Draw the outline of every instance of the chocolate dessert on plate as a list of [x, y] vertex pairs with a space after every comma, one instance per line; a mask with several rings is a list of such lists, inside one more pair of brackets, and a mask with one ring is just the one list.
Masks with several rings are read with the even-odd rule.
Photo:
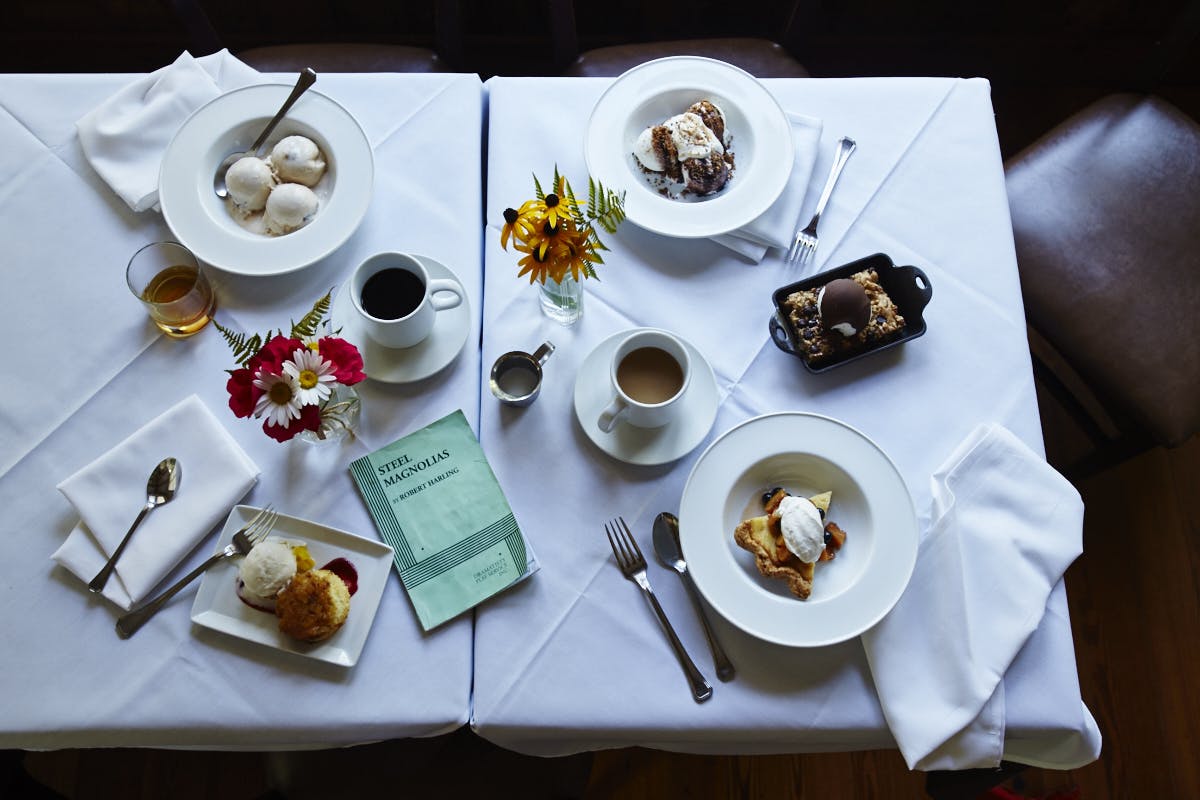
[[926, 328], [922, 313], [932, 296], [932, 287], [925, 273], [916, 266], [896, 266], [887, 255], [880, 253], [847, 264], [780, 288], [773, 295], [776, 311], [768, 322], [772, 339], [781, 350], [798, 357], [809, 372], [823, 372], [923, 335]]

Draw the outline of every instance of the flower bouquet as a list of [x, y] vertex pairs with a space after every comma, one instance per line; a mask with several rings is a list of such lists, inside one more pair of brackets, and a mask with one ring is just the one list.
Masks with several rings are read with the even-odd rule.
[[537, 176], [533, 176], [535, 197], [516, 208], [505, 208], [500, 242], [505, 250], [511, 238], [515, 249], [524, 254], [519, 260], [518, 278], [528, 274], [530, 283], [540, 282], [542, 309], [547, 315], [564, 324], [573, 324], [582, 314], [582, 279], [598, 278], [594, 265], [604, 263], [600, 251], [607, 250], [596, 230], [596, 225], [613, 234], [624, 217], [624, 193], [615, 193], [589, 177], [587, 201], [578, 200], [569, 182], [555, 168], [551, 192], [545, 192]]
[[329, 333], [327, 316], [331, 303], [331, 292], [323, 296], [299, 322], [293, 322], [289, 334], [285, 335], [282, 330], [249, 336], [233, 331], [213, 321], [233, 351], [238, 367], [228, 371], [229, 406], [238, 418], [265, 417], [263, 429], [268, 436], [280, 442], [288, 441], [304, 431], [310, 439], [324, 440], [333, 436], [353, 433], [352, 426], [359, 410], [359, 398], [350, 387], [364, 379], [362, 356], [354, 345]]

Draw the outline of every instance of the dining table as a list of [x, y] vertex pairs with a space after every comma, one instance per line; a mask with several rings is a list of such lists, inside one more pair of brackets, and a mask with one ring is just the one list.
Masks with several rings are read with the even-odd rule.
[[[50, 559], [78, 518], [55, 486], [180, 401], [196, 394], [260, 470], [260, 477], [243, 502], [377, 540], [373, 520], [350, 480], [349, 462], [458, 409], [474, 428], [478, 421], [479, 349], [469, 344], [447, 368], [414, 383], [367, 380], [355, 385], [363, 406], [355, 440], [310, 445], [297, 439], [282, 445], [264, 435], [261, 420], [235, 418], [225, 389], [234, 354], [212, 325], [186, 340], [162, 336], [125, 285], [124, 266], [146, 242], [174, 238], [159, 212], [132, 212], [89, 165], [80, 147], [75, 121], [139, 76], [115, 74], [27, 75], [0, 77], [0, 204], [6, 308], [0, 327], [12, 346], [9, 366], [20, 387], [0, 400], [0, 501], [5, 509], [0, 542], [5, 647], [0, 657], [0, 746], [36, 749], [100, 746], [272, 749], [324, 747], [453, 731], [469, 721], [473, 624], [468, 614], [427, 636], [418, 624], [398, 579], [389, 578], [362, 654], [352, 668], [285, 653], [191, 623], [195, 584], [128, 640], [118, 639], [113, 624], [120, 611]], [[234, 330], [257, 333], [289, 326], [371, 254], [398, 250], [429, 256], [453, 270], [474, 308], [468, 339], [477, 343], [482, 273], [480, 225], [483, 86], [476, 75], [321, 74], [314, 88], [349, 110], [367, 135], [375, 163], [370, 207], [358, 228], [334, 253], [300, 271], [269, 277], [210, 270], [218, 300], [215, 320]], [[214, 552], [215, 530], [168, 577], [178, 579]], [[277, 75], [263, 81], [291, 85], [295, 76]], [[190, 489], [184, 463], [181, 491]]]
[[[246, 332], [285, 326], [376, 252], [420, 253], [449, 267], [464, 287], [471, 328], [461, 353], [436, 374], [406, 383], [367, 379], [357, 385], [363, 411], [354, 436], [331, 444], [271, 441], [256, 422], [230, 414], [226, 384], [231, 349], [212, 326], [183, 341], [161, 335], [123, 283], [122, 269], [139, 246], [173, 237], [158, 211], [133, 212], [92, 169], [81, 147], [75, 121], [138, 76], [117, 74], [0, 75], [0, 232], [9, 390], [0, 395], [0, 606], [0, 706], [0, 746], [29, 749], [112, 746], [264, 750], [320, 748], [445, 733], [466, 725], [497, 746], [543, 757], [633, 745], [695, 753], [789, 753], [895, 748], [860, 636], [818, 647], [787, 646], [758, 639], [706, 605], [714, 630], [737, 668], [733, 681], [715, 681], [702, 627], [680, 579], [653, 560], [650, 529], [659, 512], [679, 513], [688, 479], [705, 449], [732, 428], [764, 415], [790, 411], [840, 420], [874, 442], [901, 476], [922, 534], [931, 526], [931, 475], [980, 422], [1002, 425], [1040, 456], [1043, 448], [1000, 153], [987, 80], [942, 78], [766, 79], [761, 82], [784, 110], [820, 120], [820, 138], [801, 208], [810, 216], [840, 136], [858, 142], [823, 217], [814, 261], [790, 264], [777, 249], [754, 261], [708, 239], [667, 237], [627, 221], [605, 239], [604, 262], [583, 286], [583, 315], [574, 325], [561, 325], [540, 311], [539, 287], [517, 276], [519, 253], [500, 244], [505, 209], [520, 206], [557, 169], [579, 187], [587, 184], [586, 140], [592, 110], [613, 79], [348, 73], [321, 75], [315, 88], [346, 108], [363, 128], [374, 157], [373, 195], [362, 223], [335, 252], [300, 270], [264, 277], [211, 268], [221, 325]], [[241, 640], [191, 622], [192, 591], [183, 593], [135, 636], [123, 641], [112, 630], [119, 611], [50, 559], [78, 520], [56, 486], [168, 408], [194, 394], [213, 413], [261, 473], [244, 501], [367, 538], [380, 537], [348, 470], [351, 462], [460, 409], [475, 432], [539, 568], [533, 575], [433, 631], [423, 631], [397, 574], [390, 575], [359, 662], [348, 669]], [[819, 271], [879, 253], [922, 269], [933, 287], [922, 337], [824, 374], [810, 374], [771, 341], [772, 292]], [[694, 347], [702, 377], [711, 366], [712, 421], [688, 449], [648, 463], [601, 446], [576, 411], [577, 385], [613, 338], [638, 326], [668, 330]], [[1065, 769], [1097, 758], [1101, 734], [1080, 696], [1065, 585], [1057, 582], [1041, 620], [1003, 677], [1005, 759]], [[709, 702], [696, 704], [645, 601], [614, 565], [604, 525], [623, 518], [649, 557], [649, 577], [683, 644], [715, 689]], [[503, 352], [535, 349], [553, 343], [537, 401], [523, 408], [500, 404], [489, 390], [489, 367]], [[212, 554], [219, 525], [167, 577], [177, 579]]]
[[[756, 263], [707, 238], [671, 239], [626, 223], [611, 238], [596, 280], [586, 280], [582, 320], [567, 330], [530, 311], [529, 288], [515, 279], [515, 254], [499, 245], [504, 212], [530, 193], [531, 171], [544, 180], [556, 170], [582, 184], [589, 169], [583, 146], [592, 112], [612, 79], [497, 77], [489, 80], [483, 364], [508, 348], [532, 348], [546, 338], [556, 345], [537, 404], [519, 411], [486, 401], [481, 406], [480, 439], [542, 564], [542, 574], [482, 608], [476, 619], [472, 724], [480, 735], [505, 747], [531, 754], [556, 755], [632, 744], [693, 753], [789, 753], [894, 748], [860, 637], [823, 647], [790, 647], [757, 639], [708, 609], [714, 630], [738, 672], [732, 682], [717, 681], [700, 622], [678, 577], [653, 561], [650, 530], [659, 512], [677, 513], [689, 477], [704, 448], [732, 427], [761, 415], [794, 410], [850, 423], [888, 454], [905, 481], [923, 533], [930, 526], [931, 474], [978, 423], [998, 423], [1041, 455], [1043, 449], [1001, 159], [988, 80], [940, 78], [766, 79], [762, 81], [785, 111], [821, 120], [821, 141], [799, 224], [810, 217], [841, 136], [857, 143], [821, 220], [815, 260], [803, 266], [788, 263], [777, 249]], [[636, 446], [615, 458], [583, 430], [595, 421], [576, 418], [576, 375], [598, 343], [637, 326], [667, 329], [692, 344], [711, 366], [720, 395], [712, 430], [692, 451], [666, 464], [639, 465]], [[774, 291], [817, 272], [878, 253], [923, 270], [933, 288], [923, 337], [821, 374], [810, 374], [771, 341]], [[1099, 730], [1080, 698], [1065, 587], [1057, 583], [1043, 619], [1004, 677], [1005, 759], [1047, 766], [1087, 763], [1099, 753]], [[623, 517], [647, 554], [650, 583], [693, 660], [714, 688], [711, 700], [697, 706], [646, 602], [615, 566], [604, 525]]]

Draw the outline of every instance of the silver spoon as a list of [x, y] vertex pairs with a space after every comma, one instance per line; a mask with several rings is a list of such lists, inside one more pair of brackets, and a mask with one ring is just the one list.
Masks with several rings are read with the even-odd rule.
[[658, 514], [653, 524], [653, 541], [656, 554], [662, 563], [679, 574], [695, 606], [713, 656], [716, 673], [721, 681], [730, 681], [735, 676], [735, 668], [726, 655], [711, 628], [698, 592], [683, 557], [679, 537], [678, 519], [675, 515], [668, 512]]
[[147, 484], [147, 502], [124, 537], [99, 573], [89, 582], [88, 587], [92, 592], [100, 592], [106, 584], [115, 568], [116, 563], [133, 534], [150, 510], [173, 499], [178, 488], [181, 470], [177, 458], [165, 458], [155, 468], [151, 474]]
[[235, 152], [226, 157], [218, 166], [215, 173], [213, 186], [215, 194], [224, 199], [228, 193], [225, 179], [227, 171], [235, 163], [246, 156], [256, 156], [259, 149], [267, 139], [277, 125], [303, 93], [315, 83], [317, 77], [315, 72], [310, 68], [305, 68], [301, 73], [290, 95], [273, 118], [268, 123], [252, 146], [246, 152]]

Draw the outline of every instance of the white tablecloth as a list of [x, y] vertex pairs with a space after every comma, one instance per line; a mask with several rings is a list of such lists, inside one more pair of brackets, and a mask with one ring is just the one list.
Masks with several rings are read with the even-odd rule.
[[[582, 144], [590, 109], [609, 80], [494, 78], [487, 83], [489, 120], [483, 369], [505, 349], [531, 349], [548, 337], [556, 346], [539, 400], [530, 409], [512, 410], [482, 398], [480, 439], [543, 566], [539, 576], [480, 609], [476, 621], [473, 727], [488, 740], [523, 752], [548, 755], [633, 744], [693, 752], [760, 753], [893, 747], [859, 640], [817, 649], [789, 649], [754, 640], [714, 614], [714, 624], [739, 673], [732, 683], [716, 682], [702, 632], [678, 578], [652, 562], [650, 580], [693, 658], [714, 685], [714, 699], [697, 707], [642, 595], [614, 568], [603, 522], [621, 514], [649, 551], [651, 521], [660, 510], [677, 511], [685, 480], [704, 444], [675, 463], [653, 468], [626, 466], [594, 447], [573, 417], [575, 370], [594, 346], [616, 331], [644, 324], [673, 330], [697, 346], [714, 368], [722, 400], [709, 440], [748, 417], [779, 410], [812, 411], [843, 419], [867, 434], [891, 455], [908, 484], [924, 531], [929, 524], [930, 474], [976, 424], [987, 421], [1006, 426], [1039, 453], [1042, 448], [1002, 167], [986, 80], [888, 79], [765, 81], [787, 110], [824, 119], [822, 147], [803, 212], [810, 216], [839, 136], [850, 135], [859, 144], [822, 219], [816, 263], [802, 269], [783, 265], [778, 252], [752, 267], [712, 242], [668, 240], [627, 224], [611, 237], [598, 282], [587, 281], [584, 319], [572, 329], [561, 328], [537, 312], [536, 291], [516, 276], [516, 254], [498, 247], [502, 210], [531, 196], [531, 170], [546, 180], [556, 164], [578, 186], [587, 180]], [[823, 375], [810, 375], [772, 344], [766, 328], [774, 289], [814, 272], [878, 252], [925, 270], [934, 288], [926, 335], [897, 349]], [[1036, 631], [1006, 677], [1007, 759], [1063, 767], [1091, 762], [1099, 751], [1099, 731], [1080, 698], [1065, 593], [1060, 582]]]
[[[478, 327], [482, 296], [480, 239], [482, 85], [475, 75], [324, 75], [317, 88], [352, 111], [366, 132], [375, 153], [374, 198], [359, 231], [336, 253], [302, 272], [274, 278], [249, 278], [215, 272], [221, 322], [250, 331], [286, 326], [368, 255], [389, 249], [426, 254], [452, 267], [466, 288], [474, 313], [473, 330], [456, 362], [432, 378], [407, 386], [362, 382], [363, 413], [357, 442], [331, 445], [278, 444], [261, 433], [261, 421], [238, 420], [228, 411], [224, 371], [233, 366], [230, 350], [212, 327], [187, 341], [160, 336], [123, 282], [126, 260], [145, 242], [173, 238], [158, 213], [133, 214], [85, 163], [73, 122], [134, 77], [126, 75], [0, 76], [0, 232], [5, 309], [0, 317], [9, 387], [0, 397], [0, 639], [0, 747], [139, 746], [258, 748], [326, 746], [396, 737], [432, 735], [459, 727], [470, 715], [472, 625], [470, 616], [423, 635], [398, 579], [391, 575], [361, 659], [351, 670], [267, 649], [190, 624], [193, 585], [132, 639], [122, 642], [113, 631], [116, 609], [48, 559], [76, 522], [55, 484], [192, 392], [199, 395], [263, 471], [246, 503], [274, 503], [282, 512], [372, 537], [376, 530], [346, 471], [350, 461], [459, 408], [477, 425], [479, 377]], [[214, 530], [170, 578], [180, 577], [213, 551]]]

